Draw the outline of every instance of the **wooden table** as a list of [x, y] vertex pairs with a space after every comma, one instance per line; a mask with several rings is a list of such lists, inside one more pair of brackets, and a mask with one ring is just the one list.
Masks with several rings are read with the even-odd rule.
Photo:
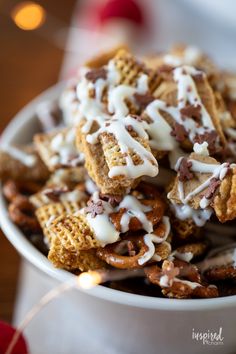
[[[0, 53], [1, 82], [0, 97], [0, 130], [1, 132], [14, 115], [28, 102], [38, 94], [57, 81], [58, 75], [63, 57], [63, 51], [50, 42], [50, 38], [46, 39], [38, 35], [36, 31], [23, 31], [17, 28], [9, 16], [10, 10], [16, 1], [10, 2], [6, 1], [1, 3], [0, 12]], [[18, 271], [20, 264], [20, 257], [0, 230], [0, 319], [9, 322], [11, 321], [17, 282]], [[44, 0], [39, 2], [55, 19], [59, 19], [62, 23], [69, 24], [75, 0], [64, 0], [58, 1], [48, 0]], [[50, 24], [49, 16], [46, 25]], [[5, 13], [2, 16], [1, 12]]]

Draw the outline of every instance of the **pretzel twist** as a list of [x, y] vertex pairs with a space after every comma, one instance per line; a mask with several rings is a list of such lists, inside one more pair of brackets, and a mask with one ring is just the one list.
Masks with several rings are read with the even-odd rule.
[[19, 196], [27, 195], [36, 193], [40, 190], [41, 186], [39, 183], [33, 182], [28, 182], [30, 181], [24, 182], [17, 181], [11, 180], [9, 180], [4, 183], [3, 189], [3, 193], [6, 199], [10, 202], [14, 201], [15, 198]]
[[25, 231], [29, 231], [33, 233], [39, 232], [41, 229], [36, 217], [34, 214], [34, 208], [30, 202], [29, 202], [28, 198], [24, 196], [19, 195], [15, 197], [14, 201], [10, 203], [9, 208], [9, 215], [12, 221], [18, 226]]
[[[165, 262], [170, 263], [165, 261], [162, 266], [162, 270], [158, 265], [154, 265], [145, 269], [145, 272], [147, 277], [151, 283], [158, 285], [162, 288], [162, 293], [166, 296], [172, 298], [209, 298], [218, 296], [218, 291], [217, 287], [213, 286], [203, 283], [199, 272], [196, 266], [186, 262], [178, 260], [174, 260], [174, 266], [179, 269], [179, 276], [182, 278], [174, 277], [170, 286], [163, 286], [161, 282], [161, 278], [163, 275], [163, 271], [165, 267]], [[197, 282], [199, 285], [198, 287]]]
[[[143, 257], [145, 253], [149, 251], [149, 246], [145, 243], [144, 236], [146, 235], [140, 235], [138, 236], [130, 236], [120, 241], [108, 245], [103, 248], [98, 248], [97, 253], [98, 257], [103, 260], [110, 265], [120, 269], [128, 269], [143, 268], [143, 264], [139, 264], [140, 257]], [[170, 252], [170, 248], [168, 244], [163, 242], [164, 243], [157, 244], [155, 248], [156, 249], [155, 254], [160, 256], [161, 260], [167, 258]], [[165, 232], [165, 227], [163, 223], [161, 223], [155, 228], [154, 232], [160, 237], [164, 238]], [[129, 255], [123, 255], [127, 253]]]

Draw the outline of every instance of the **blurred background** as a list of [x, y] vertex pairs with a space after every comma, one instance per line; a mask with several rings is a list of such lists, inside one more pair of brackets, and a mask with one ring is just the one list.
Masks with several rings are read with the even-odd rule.
[[[55, 21], [62, 26], [69, 26], [72, 12], [75, 4], [75, 0], [55, 1], [51, 1], [47, 0], [38, 2], [42, 7], [37, 10], [31, 9], [32, 13], [19, 15], [20, 9], [26, 9], [31, 4], [18, 1], [7, 1], [0, 1], [0, 68], [1, 73], [0, 116], [0, 130], [1, 132], [14, 115], [28, 102], [43, 90], [57, 82], [64, 55], [63, 49], [54, 43], [53, 35], [50, 31], [51, 21]], [[20, 257], [6, 239], [1, 232], [0, 237], [0, 319], [7, 321], [11, 321], [17, 283], [17, 279], [20, 262]], [[21, 27], [24, 25], [29, 27], [40, 26], [41, 8], [45, 13], [46, 17], [43, 21], [41, 29], [48, 22], [49, 28], [42, 34], [37, 33], [37, 29], [33, 30], [25, 30]], [[51, 14], [53, 20], [47, 19], [47, 14]], [[16, 24], [17, 16], [17, 10], [19, 23]]]
[[[223, 67], [236, 70], [236, 2], [232, 0], [82, 0], [43, 0], [35, 2], [2, 0], [0, 4], [0, 59], [1, 81], [0, 108], [0, 126], [1, 132], [14, 115], [27, 103], [38, 94], [58, 81], [70, 77], [84, 60], [100, 51], [105, 50], [125, 41], [137, 54], [160, 51], [166, 49], [176, 42], [187, 43], [198, 46], [208, 53]], [[0, 233], [0, 319], [10, 322], [12, 317], [17, 286], [18, 272], [21, 260], [19, 256], [3, 235]]]

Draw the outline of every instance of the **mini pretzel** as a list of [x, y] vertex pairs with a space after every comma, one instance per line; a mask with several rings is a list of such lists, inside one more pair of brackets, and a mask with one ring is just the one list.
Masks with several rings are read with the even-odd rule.
[[181, 253], [184, 257], [184, 254], [188, 253], [192, 254], [192, 258], [191, 259], [197, 258], [204, 255], [206, 253], [208, 244], [204, 242], [197, 242], [195, 243], [191, 243], [184, 245], [178, 247], [175, 251], [176, 252], [181, 256]]
[[23, 196], [18, 195], [14, 200], [9, 206], [9, 215], [11, 219], [14, 223], [25, 231], [30, 231], [33, 233], [37, 232], [41, 230], [40, 226], [34, 214], [34, 208], [27, 198]]
[[[165, 210], [164, 202], [160, 199], [154, 200], [150, 200], [144, 199], [139, 201], [145, 206], [149, 206], [153, 209], [152, 210], [148, 212], [146, 212], [146, 216], [148, 220], [152, 222], [153, 225], [156, 225], [162, 218], [164, 214], [164, 208]], [[121, 208], [118, 212], [112, 213], [109, 216], [116, 229], [121, 232], [121, 219], [123, 215], [126, 211], [126, 209]], [[129, 230], [132, 231], [137, 231], [142, 229], [142, 224], [140, 220], [136, 217], [135, 216], [130, 218], [129, 226]]]
[[40, 158], [38, 154], [32, 146], [24, 146], [20, 147], [13, 147], [21, 153], [25, 154], [25, 158], [32, 157], [35, 162], [34, 166], [29, 166], [17, 159], [9, 152], [0, 149], [0, 179], [5, 181], [8, 179], [30, 181], [46, 181], [49, 176], [49, 172], [47, 168], [43, 162]]
[[217, 281], [231, 279], [236, 279], [236, 267], [232, 265], [225, 265], [227, 266], [222, 266], [215, 268], [208, 269], [204, 274], [207, 280], [212, 281]]
[[[98, 257], [103, 260], [110, 265], [117, 268], [122, 269], [127, 269], [140, 268], [144, 267], [137, 262], [148, 250], [148, 246], [145, 244], [143, 236], [133, 236], [125, 240], [116, 242], [107, 246], [103, 248], [98, 248], [97, 253]], [[131, 253], [131, 255], [127, 256], [117, 253], [121, 251], [126, 247]], [[132, 251], [136, 254], [132, 256]], [[129, 250], [132, 246], [132, 250]], [[137, 252], [134, 251], [137, 250]]]
[[[160, 199], [161, 197], [160, 191], [157, 188], [157, 186], [149, 183], [143, 182], [141, 182], [136, 188], [137, 191], [141, 193], [145, 196], [145, 199]], [[134, 191], [133, 192], [134, 194]]]
[[[98, 256], [109, 264], [117, 268], [124, 269], [142, 268], [144, 266], [139, 264], [139, 260], [147, 251], [148, 253], [149, 248], [145, 242], [144, 236], [130, 236], [123, 240], [106, 246], [103, 248], [98, 248], [97, 253]], [[170, 247], [169, 249], [168, 244], [163, 242], [155, 246], [155, 254], [160, 256], [161, 260], [167, 258], [170, 252]], [[164, 237], [165, 233], [165, 227], [163, 223], [160, 223], [156, 228], [153, 233], [155, 233], [160, 237]], [[121, 254], [128, 250], [129, 255], [128, 256]]]
[[20, 195], [26, 195], [33, 194], [37, 192], [38, 192], [41, 187], [42, 186], [38, 183], [34, 182], [23, 182], [11, 180], [9, 180], [5, 182], [3, 188], [3, 193], [7, 200], [10, 202], [14, 201], [14, 199]]
[[[161, 278], [164, 274], [163, 272], [165, 269], [172, 262], [166, 261], [162, 264], [162, 269], [156, 265], [146, 268], [145, 271], [147, 277], [151, 283], [158, 285], [162, 288], [162, 293], [166, 296], [172, 298], [201, 298], [218, 297], [218, 289], [214, 286], [203, 285], [200, 275], [196, 266], [192, 265], [189, 263], [178, 260], [176, 260], [172, 263], [174, 266], [173, 271], [177, 270], [176, 275], [184, 278], [185, 279], [177, 278], [173, 273], [173, 279], [171, 285], [166, 287], [162, 286], [160, 282]], [[196, 285], [198, 282], [199, 286]]]

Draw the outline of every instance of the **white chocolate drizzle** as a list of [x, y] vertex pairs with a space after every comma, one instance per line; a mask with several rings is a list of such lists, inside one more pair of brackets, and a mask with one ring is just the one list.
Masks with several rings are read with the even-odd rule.
[[234, 243], [234, 247], [230, 248], [229, 245], [225, 247], [224, 247], [217, 252], [217, 249], [214, 255], [213, 253], [212, 256], [208, 257], [201, 262], [200, 261], [197, 265], [198, 267], [201, 271], [203, 273], [207, 270], [213, 268], [217, 268], [223, 266], [228, 266], [230, 265], [235, 266], [236, 264], [236, 250], [235, 245]]
[[199, 283], [186, 280], [177, 278], [175, 276], [174, 281], [179, 282], [188, 286], [192, 289], [194, 289], [198, 287], [199, 287], [203, 286]]
[[179, 121], [178, 114], [178, 110], [174, 107], [167, 107], [165, 102], [159, 100], [155, 100], [146, 107], [146, 111], [147, 115], [151, 118], [153, 122], [148, 125], [147, 130], [150, 137], [150, 146], [154, 149], [166, 151], [171, 151], [175, 149], [177, 145], [176, 140], [170, 134], [172, 130], [170, 126], [162, 116], [159, 111], [167, 111], [174, 117]]
[[[112, 166], [109, 172], [109, 177], [113, 178], [120, 175], [124, 175], [130, 178], [136, 178], [147, 175], [152, 177], [158, 175], [158, 164], [152, 153], [145, 148], [128, 133], [126, 127], [126, 123], [132, 126], [139, 137], [147, 139], [151, 148], [163, 151], [168, 151], [172, 167], [179, 156], [184, 154], [180, 149], [177, 141], [171, 134], [172, 128], [168, 123], [161, 115], [160, 111], [166, 112], [173, 118], [176, 123], [183, 125], [192, 143], [197, 135], [209, 131], [215, 130], [211, 118], [203, 104], [197, 90], [193, 77], [196, 75], [204, 75], [204, 73], [186, 65], [173, 69], [173, 78], [177, 85], [177, 95], [178, 103], [177, 107], [169, 106], [163, 101], [157, 99], [150, 103], [146, 108], [147, 115], [151, 118], [151, 122], [143, 121], [139, 122], [129, 116], [127, 116], [129, 112], [127, 101], [136, 104], [134, 97], [135, 94], [143, 94], [148, 93], [148, 77], [145, 73], [138, 76], [135, 86], [120, 84], [121, 79], [120, 74], [113, 60], [110, 60], [104, 68], [106, 71], [106, 78], [98, 78], [95, 82], [87, 78], [86, 75], [90, 69], [86, 68], [81, 69], [81, 77], [76, 89], [76, 98], [78, 102], [78, 112], [75, 124], [84, 119], [82, 132], [87, 134], [87, 141], [91, 144], [98, 142], [100, 134], [107, 133], [114, 135], [120, 148], [121, 152], [125, 155], [126, 165], [122, 165]], [[190, 117], [183, 119], [179, 111], [188, 104], [195, 106], [200, 106], [202, 125]], [[185, 61], [189, 63], [195, 60], [200, 55], [195, 48], [187, 47], [184, 52]], [[138, 165], [134, 164], [128, 151], [133, 151], [140, 156], [143, 163]], [[94, 122], [97, 123], [98, 129], [95, 133], [89, 134]], [[102, 100], [105, 89], [107, 93], [107, 104]]]
[[59, 133], [55, 135], [51, 142], [50, 147], [51, 149], [54, 153], [52, 157], [50, 159], [50, 163], [53, 165], [59, 165], [57, 164], [64, 165], [74, 167], [78, 166], [84, 162], [84, 156], [77, 150], [75, 142], [76, 133], [75, 128], [72, 128], [68, 130], [68, 131], [64, 136], [64, 134], [59, 132]]
[[99, 190], [98, 189], [98, 188], [94, 182], [89, 178], [87, 178], [85, 182], [85, 187], [87, 192], [91, 195]]
[[99, 198], [99, 192], [95, 192], [92, 197], [93, 202], [101, 202], [104, 210], [105, 211], [101, 214], [97, 215], [93, 218], [90, 213], [86, 213], [84, 208], [78, 212], [82, 213], [85, 217], [89, 225], [92, 229], [94, 232], [95, 236], [102, 246], [118, 241], [120, 233], [118, 232], [111, 221], [110, 222], [109, 215], [110, 213], [114, 212], [114, 210], [110, 204], [109, 202], [103, 201]]
[[213, 211], [211, 208], [203, 209], [198, 209], [196, 210], [192, 208], [187, 204], [175, 204], [171, 203], [171, 208], [175, 215], [178, 219], [183, 220], [192, 219], [198, 227], [201, 227], [205, 225], [206, 221], [208, 221], [209, 220], [211, 216]]
[[[152, 177], [156, 176], [158, 173], [158, 164], [156, 160], [150, 151], [149, 151], [128, 132], [127, 127], [131, 127], [135, 131], [139, 138], [148, 139], [148, 136], [145, 130], [147, 123], [143, 121], [140, 122], [131, 116], [127, 116], [118, 120], [114, 119], [109, 121], [109, 124], [104, 123], [98, 131], [92, 134], [87, 135], [87, 141], [92, 144], [97, 143], [100, 135], [103, 133], [107, 133], [112, 134], [115, 138], [119, 146], [121, 153], [125, 155], [126, 165], [117, 165], [110, 168], [108, 176], [111, 178], [116, 177], [114, 176], [124, 175], [130, 178], [137, 178], [144, 175]], [[142, 163], [135, 165], [129, 153], [133, 151], [140, 156]]]
[[174, 251], [173, 251], [169, 258], [170, 259], [178, 258], [179, 259], [186, 262], [190, 262], [193, 258], [193, 256], [194, 256], [192, 252], [180, 252], [176, 250]]
[[160, 286], [165, 288], [166, 287], [171, 287], [173, 284], [173, 282], [179, 282], [188, 286], [192, 289], [194, 289], [198, 287], [201, 287], [202, 285], [196, 282], [194, 282], [182, 279], [175, 277], [172, 279], [169, 278], [168, 275], [164, 274], [166, 275], [162, 275], [159, 282]]
[[198, 63], [202, 56], [202, 52], [197, 47], [193, 46], [187, 46], [184, 50], [180, 55], [174, 54], [168, 54], [163, 57], [165, 64], [173, 66], [189, 65], [193, 65], [194, 66]]
[[120, 223], [121, 227], [121, 232], [124, 233], [128, 231], [129, 229], [130, 218], [136, 217], [141, 223], [143, 229], [148, 232], [152, 232], [153, 231], [153, 227], [152, 222], [148, 220], [146, 215], [145, 213], [152, 210], [151, 206], [146, 206], [139, 201], [136, 197], [130, 195], [126, 195], [123, 199], [119, 205], [119, 209], [123, 208], [127, 210], [123, 213]]
[[187, 103], [195, 105], [200, 105], [201, 109], [201, 118], [203, 125], [203, 127], [207, 127], [213, 130], [215, 130], [212, 120], [209, 114], [203, 104], [199, 95], [194, 81], [192, 76], [200, 74], [201, 75], [206, 75], [202, 72], [197, 70], [193, 67], [189, 66], [182, 66], [184, 67], [179, 67], [174, 70], [174, 79], [177, 84], [178, 95], [177, 93], [178, 104], [178, 108], [184, 108]]
[[[128, 99], [133, 101], [133, 96], [135, 93], [144, 94], [148, 89], [148, 75], [142, 74], [137, 80], [137, 87], [120, 84], [119, 86], [120, 75], [115, 66], [113, 61], [110, 60], [106, 68], [107, 72], [107, 79], [98, 79], [93, 83], [86, 79], [85, 75], [83, 75], [77, 87], [77, 94], [79, 101], [78, 109], [79, 113], [77, 122], [84, 118], [86, 122], [81, 130], [85, 133], [89, 132], [94, 121], [96, 121], [100, 127], [103, 122], [111, 117], [122, 118], [128, 114], [129, 110], [126, 101]], [[106, 87], [108, 94], [108, 113], [106, 110], [102, 101], [102, 95]], [[95, 98], [91, 97], [91, 90], [95, 89]]]
[[[179, 195], [180, 199], [183, 204], [187, 204], [192, 198], [203, 191], [208, 187], [209, 187], [212, 180], [214, 178], [221, 180], [225, 177], [229, 169], [230, 168], [229, 163], [217, 164], [209, 164], [198, 161], [191, 159], [187, 160], [192, 163], [190, 170], [194, 172], [205, 173], [211, 173], [212, 175], [204, 182], [188, 194], [185, 197], [184, 192], [184, 186], [183, 182], [179, 181], [178, 182], [178, 187]], [[206, 201], [205, 200], [204, 196], [200, 202], [200, 206], [202, 209], [206, 208], [210, 203], [211, 202], [210, 198], [208, 201], [208, 205]]]
[[[170, 224], [168, 216], [163, 216], [162, 221], [165, 227], [165, 234], [161, 237], [153, 233], [153, 225], [144, 214], [152, 210], [150, 206], [143, 205], [136, 197], [129, 195], [125, 196], [118, 206], [112, 207], [110, 203], [100, 199], [99, 192], [95, 192], [93, 195], [91, 200], [95, 203], [99, 201], [102, 203], [103, 211], [102, 213], [92, 217], [91, 214], [86, 212], [85, 208], [81, 209], [78, 213], [83, 215], [94, 232], [95, 236], [100, 242], [102, 247], [108, 244], [118, 241], [120, 237], [120, 233], [124, 233], [128, 231], [131, 218], [136, 217], [141, 222], [143, 230], [149, 232], [144, 237], [144, 242], [148, 247], [148, 251], [137, 261], [141, 265], [147, 262], [151, 259], [158, 261], [161, 259], [155, 253], [155, 243], [161, 243], [165, 242], [171, 248], [169, 244], [166, 240], [170, 232]], [[109, 218], [109, 214], [119, 211], [121, 209], [127, 209], [122, 216], [120, 223], [121, 227], [121, 232], [118, 232]]]
[[[144, 129], [148, 126], [146, 122], [139, 122], [127, 115], [129, 111], [127, 104], [127, 99], [132, 102], [135, 101], [133, 97], [135, 93], [144, 94], [148, 91], [148, 76], [142, 73], [137, 80], [136, 87], [120, 84], [120, 75], [111, 59], [106, 68], [106, 79], [100, 78], [93, 82], [89, 81], [86, 77], [87, 69], [83, 69], [82, 77], [77, 86], [78, 108], [78, 118], [77, 123], [84, 118], [85, 122], [82, 128], [83, 133], [87, 134], [87, 140], [91, 145], [97, 142], [100, 134], [106, 132], [114, 135], [120, 147], [122, 153], [126, 155], [126, 166], [121, 165], [113, 166], [109, 172], [109, 177], [112, 178], [120, 175], [124, 175], [130, 178], [136, 178], [145, 175], [152, 177], [158, 175], [158, 165], [156, 160], [150, 151], [149, 151], [130, 135], [126, 129], [126, 125], [131, 125], [140, 138], [148, 139], [148, 135]], [[134, 164], [128, 151], [133, 151], [140, 156], [142, 163], [138, 165]], [[108, 103], [108, 110], [107, 112], [102, 101], [102, 95], [105, 88], [107, 89]], [[98, 131], [92, 134], [88, 134], [94, 122], [96, 122], [100, 128]], [[91, 96], [91, 90], [94, 90], [95, 94]]]
[[[179, 148], [176, 139], [171, 136], [172, 128], [162, 116], [160, 111], [166, 112], [173, 118], [176, 123], [183, 125], [191, 142], [194, 143], [196, 136], [215, 130], [214, 125], [210, 116], [202, 102], [197, 90], [195, 83], [192, 76], [200, 74], [200, 75], [204, 75], [204, 73], [195, 69], [195, 68], [188, 66], [182, 66], [175, 69], [173, 73], [174, 80], [177, 84], [177, 95], [178, 103], [177, 107], [169, 106], [163, 101], [157, 99], [151, 102], [146, 108], [145, 113], [151, 118], [152, 122], [148, 125], [147, 130], [150, 140], [149, 141], [151, 148], [170, 152], [171, 163], [172, 167], [176, 161], [175, 155], [180, 156], [182, 152]], [[200, 107], [202, 125], [198, 126], [200, 124], [190, 117], [182, 119], [180, 110], [188, 104]], [[207, 153], [206, 147], [203, 146], [206, 155]], [[194, 147], [196, 148], [200, 148], [199, 144]]]
[[133, 96], [135, 93], [144, 94], [148, 89], [147, 81], [148, 79], [147, 75], [143, 74], [138, 78], [137, 82], [137, 86], [136, 88], [126, 85], [118, 85], [118, 86], [111, 89], [108, 93], [108, 109], [110, 113], [114, 114], [114, 117], [119, 118], [121, 118], [125, 116], [129, 113], [129, 109], [125, 101], [126, 99], [133, 100]]
[[154, 256], [155, 252], [155, 245], [153, 244], [158, 243], [156, 244], [162, 243], [166, 240], [170, 232], [170, 224], [169, 219], [167, 216], [163, 216], [162, 221], [164, 223], [165, 227], [165, 233], [164, 237], [161, 237], [153, 233], [149, 233], [144, 236], [144, 240], [146, 245], [148, 246], [148, 250], [138, 261], [139, 264], [142, 265], [149, 261]]
[[[171, 207], [175, 214], [178, 219], [183, 220], [190, 218], [194, 221], [197, 226], [203, 226], [210, 217], [212, 213], [212, 209], [210, 208], [211, 198], [202, 197], [199, 204], [200, 208], [195, 210], [188, 205], [188, 202], [195, 196], [202, 192], [210, 186], [212, 180], [214, 179], [222, 181], [225, 177], [230, 168], [234, 168], [235, 164], [223, 163], [224, 164], [206, 163], [192, 159], [188, 159], [188, 162], [192, 162], [191, 163], [190, 171], [201, 173], [212, 174], [205, 181], [193, 190], [186, 195], [184, 195], [184, 183], [178, 179], [178, 191], [180, 200], [182, 204], [178, 205], [173, 203], [172, 202]], [[182, 158], [177, 161], [175, 168], [177, 172], [180, 165]]]

